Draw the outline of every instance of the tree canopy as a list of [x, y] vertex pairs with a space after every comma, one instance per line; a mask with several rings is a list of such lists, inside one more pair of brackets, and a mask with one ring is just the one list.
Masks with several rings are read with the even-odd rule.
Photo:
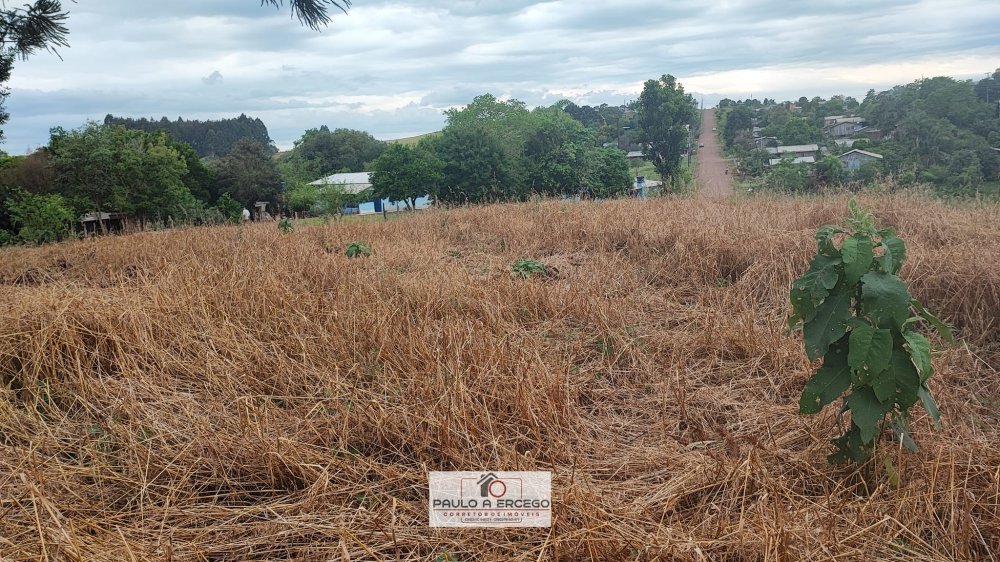
[[367, 132], [343, 128], [339, 128], [332, 131], [325, 125], [317, 129], [308, 129], [296, 143], [293, 149], [282, 157], [279, 166], [285, 180], [290, 183], [308, 183], [337, 172], [362, 172], [386, 150], [386, 144], [376, 139]]
[[265, 146], [248, 138], [239, 140], [230, 153], [216, 162], [215, 169], [219, 184], [219, 190], [228, 194], [246, 208], [252, 208], [257, 201], [276, 202], [282, 187], [282, 180], [274, 160]]

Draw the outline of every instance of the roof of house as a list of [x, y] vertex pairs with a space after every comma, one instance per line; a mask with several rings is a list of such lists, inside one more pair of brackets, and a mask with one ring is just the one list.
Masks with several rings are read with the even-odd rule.
[[643, 156], [643, 152], [641, 151], [631, 151], [626, 154], [626, 158], [642, 158]]
[[371, 188], [370, 173], [366, 172], [358, 173], [344, 173], [334, 174], [310, 183], [310, 185], [320, 186], [329, 185], [338, 185], [343, 186], [344, 191], [351, 194], [356, 194]]
[[[788, 161], [794, 164], [807, 163], [815, 163], [815, 158], [811, 156], [805, 157], [798, 157]], [[769, 165], [774, 165], [780, 163], [784, 161], [781, 157], [776, 159], [769, 159]]]
[[883, 159], [882, 155], [866, 151], [859, 149], [854, 149], [838, 156], [838, 158], [843, 158], [843, 157], [853, 153], [858, 153], [867, 156], [879, 159]]
[[811, 144], [807, 145], [796, 145], [772, 147], [766, 149], [770, 154], [782, 154], [792, 152], [814, 152], [819, 150], [819, 146], [816, 144]]

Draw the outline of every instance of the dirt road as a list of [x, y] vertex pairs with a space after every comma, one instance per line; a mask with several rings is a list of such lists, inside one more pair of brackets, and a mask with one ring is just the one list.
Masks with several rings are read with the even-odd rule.
[[714, 109], [705, 109], [702, 113], [702, 125], [701, 134], [698, 142], [705, 146], [698, 149], [698, 162], [696, 176], [701, 196], [712, 198], [722, 198], [733, 194], [732, 178], [725, 173], [729, 163], [723, 158], [721, 147], [713, 130], [716, 126], [716, 121]]

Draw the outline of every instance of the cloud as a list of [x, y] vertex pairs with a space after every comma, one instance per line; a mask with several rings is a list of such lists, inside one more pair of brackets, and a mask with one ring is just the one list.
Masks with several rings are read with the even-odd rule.
[[223, 81], [223, 75], [217, 69], [209, 75], [203, 78], [202, 77], [202, 82], [206, 85], [212, 86], [217, 84]]
[[335, 15], [332, 24], [320, 33], [301, 27], [287, 9], [262, 8], [258, 0], [177, 0], [149, 4], [126, 0], [105, 0], [72, 5], [70, 48], [61, 51], [64, 60], [42, 53], [16, 65], [6, 106], [13, 117], [5, 128], [8, 152], [46, 143], [50, 126], [75, 127], [109, 113], [129, 116], [207, 118], [249, 114], [261, 117], [279, 146], [288, 147], [307, 129], [323, 125], [364, 129], [383, 138], [437, 130], [443, 125], [442, 110], [467, 103], [483, 92], [521, 99], [530, 105], [551, 104], [564, 96], [580, 103], [618, 103], [636, 97], [644, 81], [670, 72], [711, 105], [722, 96], [788, 99], [838, 94], [861, 96], [870, 88], [881, 89], [929, 75], [945, 74], [966, 78], [1000, 65], [1000, 4], [986, 0], [797, 3], [793, 8], [784, 0], [728, 0], [724, 2], [633, 0], [600, 3], [575, 0], [428, 0], [418, 3], [395, 0], [356, 0], [349, 15]]

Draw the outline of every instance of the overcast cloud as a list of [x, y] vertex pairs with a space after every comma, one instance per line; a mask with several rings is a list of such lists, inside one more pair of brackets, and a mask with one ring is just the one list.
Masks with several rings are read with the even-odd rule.
[[279, 147], [286, 148], [307, 129], [324, 125], [368, 130], [380, 138], [394, 138], [438, 130], [443, 124], [442, 111], [486, 92], [542, 106], [566, 97], [580, 103], [619, 103], [637, 96], [644, 80], [669, 72], [710, 106], [722, 97], [792, 99], [841, 93], [861, 97], [869, 88], [882, 89], [928, 75], [979, 78], [1000, 65], [1000, 3], [994, 0], [762, 1], [564, 0], [537, 2], [522, 0], [356, 0], [349, 16], [338, 15], [321, 34], [300, 26], [287, 11], [262, 8], [258, 0], [82, 0], [70, 6], [71, 47], [60, 52], [63, 60], [43, 53], [16, 65], [7, 106], [12, 118], [5, 128], [7, 152], [20, 153], [46, 143], [50, 126], [76, 127], [110, 113], [123, 116], [204, 119], [246, 114], [262, 118]]

